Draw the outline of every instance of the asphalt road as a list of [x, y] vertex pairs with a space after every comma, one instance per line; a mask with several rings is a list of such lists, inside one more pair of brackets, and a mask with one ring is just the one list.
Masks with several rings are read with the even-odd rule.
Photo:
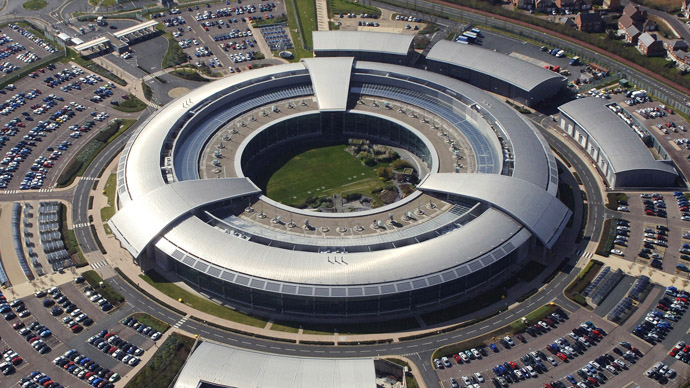
[[[99, 179], [103, 171], [113, 158], [117, 156], [136, 129], [145, 122], [151, 113], [151, 108], [147, 108], [140, 117], [139, 121], [106, 147], [93, 161], [86, 170], [81, 178], [74, 188], [74, 194], [72, 202], [73, 206], [73, 224], [79, 224], [88, 223], [87, 213], [90, 193], [93, 187], [93, 180]], [[98, 250], [98, 247], [91, 233], [91, 229], [87, 227], [83, 227], [75, 229], [76, 238], [83, 252], [86, 253]]]

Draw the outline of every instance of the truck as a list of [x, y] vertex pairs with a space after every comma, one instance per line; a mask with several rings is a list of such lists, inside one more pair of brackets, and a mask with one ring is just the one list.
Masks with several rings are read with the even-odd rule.
[[572, 66], [577, 66], [581, 64], [580, 57], [578, 56], [576, 56], [572, 58], [569, 63]]
[[98, 16], [96, 20], [96, 24], [100, 26], [104, 26], [108, 24], [107, 23], [104, 18], [103, 16]]

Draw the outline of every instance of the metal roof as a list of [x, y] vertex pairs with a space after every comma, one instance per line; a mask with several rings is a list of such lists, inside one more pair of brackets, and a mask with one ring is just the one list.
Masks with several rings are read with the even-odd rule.
[[352, 70], [354, 58], [349, 56], [348, 58], [312, 58], [302, 59], [309, 72], [317, 102], [321, 111], [345, 111], [349, 93], [350, 77]]
[[389, 54], [406, 56], [412, 48], [414, 35], [399, 34], [380, 32], [358, 31], [313, 31], [312, 33], [314, 48], [314, 52], [325, 51], [350, 51], [373, 52], [384, 54]]
[[131, 33], [151, 28], [157, 25], [159, 21], [153, 20], [149, 20], [127, 28], [114, 32], [113, 33], [114, 36], [119, 39]]
[[204, 341], [194, 350], [185, 363], [173, 388], [197, 388], [201, 382], [227, 387], [240, 388], [277, 387], [288, 388], [376, 388], [376, 376], [373, 358], [314, 358], [272, 354], [255, 351]]
[[[439, 272], [450, 271], [447, 280], [457, 278], [501, 259], [529, 238], [531, 233], [510, 217], [496, 209], [489, 209], [470, 222], [430, 240], [397, 248], [370, 252], [345, 253], [340, 255], [282, 249], [252, 242], [241, 237], [230, 234], [195, 217], [188, 218], [165, 233], [165, 237], [157, 242], [155, 246], [176, 260], [207, 274], [248, 287], [264, 289], [275, 292], [290, 293], [305, 295], [317, 295], [315, 290], [325, 286], [325, 297], [335, 296], [334, 287], [362, 290], [363, 286], [372, 286], [371, 295], [394, 293], [398, 291], [394, 288], [388, 292], [383, 283], [402, 284], [409, 289], [423, 288], [433, 284], [427, 278], [437, 277]], [[335, 263], [335, 257], [344, 259], [347, 264]], [[332, 239], [333, 246], [338, 246], [338, 239]], [[492, 231], [487, 238], [476, 238], [487, 235], [487, 231]], [[418, 284], [410, 279], [421, 279]], [[231, 248], [232, 255], [227, 254]]]
[[430, 191], [456, 194], [486, 202], [515, 218], [519, 222], [524, 225], [541, 240], [543, 244], [549, 248], [553, 245], [572, 213], [559, 199], [540, 188], [526, 181], [508, 176], [491, 174], [457, 174], [445, 173], [443, 174], [432, 174], [418, 187], [423, 191]]
[[260, 189], [249, 180], [245, 178], [226, 178], [222, 179], [213, 179], [177, 182], [159, 187], [121, 209], [112, 217], [109, 223], [114, 232], [118, 233], [121, 240], [125, 240], [132, 255], [136, 257], [154, 237], [179, 217], [201, 206], [226, 199], [235, 198], [260, 193]]
[[[525, 209], [517, 209], [512, 200], [505, 204], [503, 198], [496, 198], [489, 179], [473, 178], [485, 183], [474, 188], [443, 185], [427, 186], [442, 190], [457, 190], [457, 194], [470, 196], [496, 205], [480, 214], [471, 221], [435, 238], [395, 249], [344, 254], [347, 264], [335, 264], [323, 253], [289, 250], [258, 243], [233, 235], [219, 227], [211, 226], [195, 216], [181, 217], [195, 207], [224, 198], [252, 193], [254, 188], [245, 180], [242, 188], [226, 188], [213, 180], [185, 180], [184, 193], [168, 186], [183, 187], [176, 184], [167, 184], [161, 172], [161, 155], [171, 130], [177, 130], [179, 121], [193, 114], [204, 117], [204, 109], [213, 110], [220, 106], [234, 106], [233, 94], [240, 89], [246, 95], [261, 90], [291, 73], [306, 79], [306, 71], [314, 71], [314, 67], [306, 64], [328, 59], [314, 59], [306, 62], [269, 67], [241, 73], [203, 86], [170, 103], [141, 127], [129, 141], [118, 166], [118, 191], [125, 205], [110, 222], [117, 237], [135, 255], [160, 234], [155, 246], [176, 260], [207, 274], [248, 287], [292, 294], [337, 296], [338, 288], [354, 296], [394, 293], [438, 284], [442, 272], [444, 282], [464, 276], [499, 260], [528, 240], [534, 232], [548, 247], [560, 233], [561, 227], [554, 219], [559, 215], [567, 220], [561, 208], [551, 203], [551, 197], [546, 197], [557, 185], [557, 174], [550, 150], [536, 130], [508, 106], [480, 89], [446, 76], [408, 67], [369, 62], [357, 62], [351, 77], [358, 77], [359, 82], [378, 83], [410, 89], [433, 97], [428, 103], [443, 101], [466, 115], [468, 121], [481, 124], [480, 132], [501, 152], [497, 134], [501, 134], [514, 152], [513, 179], [527, 182], [513, 184], [525, 193], [544, 191], [533, 196], [544, 200], [539, 204], [525, 194]], [[534, 219], [545, 212], [551, 208], [555, 215], [542, 222]], [[221, 99], [225, 105], [207, 103]], [[199, 199], [187, 198], [186, 194], [199, 195]], [[523, 189], [528, 182], [536, 186]], [[528, 214], [531, 206], [535, 206], [533, 214]], [[549, 235], [548, 226], [556, 228]], [[505, 180], [496, 180], [501, 186]]]
[[575, 100], [559, 106], [559, 111], [570, 118], [590, 136], [599, 146], [602, 152], [608, 159], [610, 166], [615, 173], [642, 169], [647, 170], [655, 170], [659, 172], [676, 174], [675, 169], [671, 166], [655, 159], [636, 133], [615, 113], [606, 106], [610, 101], [598, 98], [589, 97]]
[[442, 40], [434, 45], [427, 55], [427, 60], [442, 62], [485, 74], [513, 85], [526, 91], [530, 91], [545, 82], [555, 79], [564, 81], [565, 77], [553, 72], [516, 58], [472, 45], [468, 45]]
[[74, 48], [75, 51], [80, 52], [94, 47], [109, 42], [109, 40], [107, 36], [102, 36], [100, 37], [99, 37], [89, 41], [76, 46]]

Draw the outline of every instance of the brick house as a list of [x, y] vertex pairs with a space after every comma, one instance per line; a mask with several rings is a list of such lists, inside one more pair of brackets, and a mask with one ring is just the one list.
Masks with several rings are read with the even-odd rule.
[[596, 13], [580, 13], [575, 17], [575, 21], [578, 30], [586, 32], [598, 32], [603, 30], [604, 23], [599, 13], [595, 12]]
[[661, 56], [665, 55], [665, 50], [663, 46], [663, 42], [657, 39], [656, 34], [651, 34], [646, 32], [639, 35], [638, 41], [637, 48], [639, 52], [648, 57], [657, 56]]
[[632, 25], [625, 29], [625, 41], [632, 44], [636, 45], [639, 37], [641, 34], [640, 30], [636, 27], [636, 26]]

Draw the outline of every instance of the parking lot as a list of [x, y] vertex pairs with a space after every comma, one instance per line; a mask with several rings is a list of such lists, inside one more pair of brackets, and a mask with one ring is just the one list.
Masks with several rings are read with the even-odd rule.
[[119, 86], [100, 76], [75, 65], [57, 63], [41, 69], [0, 91], [5, 99], [0, 105], [0, 151], [5, 152], [0, 162], [0, 188], [12, 193], [16, 190], [41, 189], [45, 190], [53, 187], [60, 173], [70, 159], [75, 154], [112, 119], [111, 115], [118, 117], [136, 117], [136, 114], [119, 112], [110, 107], [110, 101], [123, 99], [127, 94]]
[[[67, 283], [50, 293], [44, 291], [36, 296], [30, 296], [6, 306], [0, 307], [4, 309], [10, 308], [13, 314], [28, 310], [30, 314], [24, 318], [15, 317], [0, 323], [0, 345], [2, 349], [10, 348], [24, 359], [15, 366], [16, 370], [9, 374], [0, 376], [0, 386], [7, 387], [13, 386], [23, 378], [38, 370], [60, 384], [75, 387], [86, 387], [89, 380], [97, 385], [104, 381], [103, 386], [107, 386], [108, 380], [115, 374], [124, 375], [137, 363], [131, 360], [150, 350], [155, 342], [150, 338], [119, 322], [131, 314], [131, 308], [126, 305], [109, 313], [102, 312], [97, 302], [90, 301], [84, 290], [88, 290], [86, 283]], [[114, 338], [108, 342], [114, 344], [111, 352], [105, 352], [89, 342], [95, 342], [92, 338], [106, 336]], [[70, 328], [71, 323], [64, 323], [69, 320], [79, 320], [82, 328], [74, 332]], [[80, 314], [85, 314], [93, 322], [80, 318]], [[120, 386], [115, 376], [112, 386]], [[60, 313], [53, 312], [56, 308]]]
[[[633, 381], [643, 387], [658, 386], [658, 381], [644, 377], [645, 371], [666, 358], [663, 354], [669, 351], [661, 345], [654, 347], [632, 335], [630, 325], [618, 326], [589, 311], [582, 309], [573, 313], [563, 322], [557, 322], [544, 333], [533, 336], [523, 333], [524, 343], [515, 336], [510, 337], [515, 346], [507, 346], [495, 341], [496, 351], [487, 346], [482, 357], [466, 362], [457, 363], [452, 355], [447, 355], [450, 366], [436, 371], [444, 387], [452, 387], [450, 377], [454, 378], [460, 386], [470, 386], [463, 380], [463, 376], [480, 387], [502, 386], [498, 380], [492, 381], [500, 372], [508, 385], [517, 387], [530, 386], [567, 386], [590, 387], [602, 384], [613, 387], [627, 387]], [[677, 372], [665, 385], [678, 387], [690, 371], [685, 364], [679, 362], [669, 363]], [[651, 297], [632, 321], [638, 320], [655, 299]], [[581, 344], [580, 339], [574, 339], [573, 335], [587, 338], [588, 345]], [[602, 338], [596, 338], [592, 331], [598, 329]], [[684, 335], [683, 330], [678, 330], [677, 335]], [[484, 381], [480, 380], [474, 373], [478, 373]], [[503, 367], [504, 372], [499, 371], [499, 365]], [[574, 343], [578, 343], [581, 349], [576, 348]], [[575, 328], [579, 334], [572, 333]], [[559, 346], [557, 351], [552, 345]]]
[[[169, 13], [153, 15], [154, 19], [164, 24], [167, 31], [171, 32], [186, 54], [191, 58], [190, 62], [198, 66], [207, 65], [210, 70], [226, 74], [233, 73], [252, 68], [263, 57], [257, 54], [261, 52], [260, 46], [266, 42], [257, 42], [264, 38], [259, 29], [252, 27], [250, 22], [251, 18], [270, 19], [278, 17], [285, 14], [284, 4], [277, 2], [246, 1], [235, 6], [223, 5], [197, 6], [170, 10]], [[272, 54], [262, 53], [267, 57]]]
[[0, 30], [0, 71], [2, 71], [2, 75], [10, 74], [51, 54], [57, 52], [57, 48], [50, 43], [37, 36], [30, 30], [22, 27], [16, 24], [10, 24]]

